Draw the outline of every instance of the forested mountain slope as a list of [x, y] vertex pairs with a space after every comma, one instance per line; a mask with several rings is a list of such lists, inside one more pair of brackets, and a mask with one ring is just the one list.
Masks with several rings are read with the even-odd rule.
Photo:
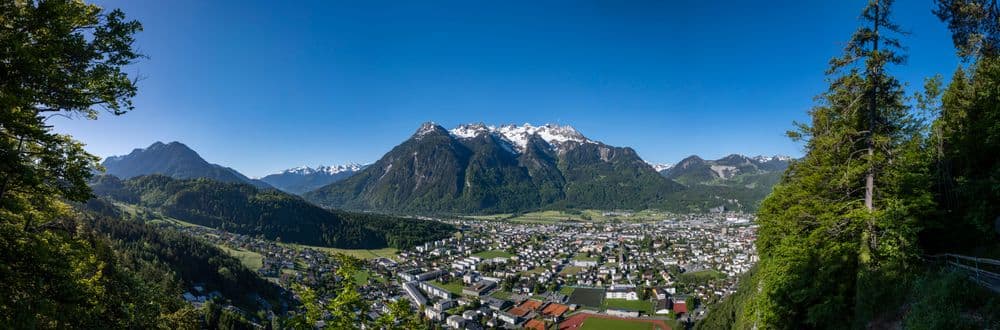
[[247, 183], [263, 188], [271, 187], [262, 181], [251, 179], [231, 168], [207, 162], [196, 152], [180, 142], [163, 143], [158, 141], [146, 148], [135, 149], [127, 155], [107, 157], [102, 164], [108, 174], [124, 179], [145, 175], [160, 174], [179, 179], [206, 178], [222, 182], [237, 183]]
[[450, 131], [432, 123], [424, 123], [411, 138], [389, 151], [378, 161], [353, 176], [304, 195], [309, 200], [328, 207], [399, 212], [504, 213], [551, 207], [618, 209], [641, 209], [658, 207], [669, 193], [679, 190], [681, 186], [659, 175], [630, 148], [613, 147], [588, 139], [571, 127], [553, 125], [537, 126], [507, 126], [495, 127], [478, 124], [462, 125]]
[[122, 181], [112, 176], [101, 176], [93, 182], [93, 190], [97, 195], [158, 210], [165, 215], [193, 223], [236, 233], [264, 237], [268, 239], [286, 242], [343, 248], [378, 248], [389, 247], [404, 248], [429, 240], [439, 239], [449, 236], [454, 229], [449, 225], [438, 222], [394, 217], [365, 213], [356, 213], [328, 210], [313, 205], [296, 196], [271, 189], [260, 189], [246, 184], [234, 183], [224, 183], [206, 179], [179, 180], [160, 175], [150, 175]]

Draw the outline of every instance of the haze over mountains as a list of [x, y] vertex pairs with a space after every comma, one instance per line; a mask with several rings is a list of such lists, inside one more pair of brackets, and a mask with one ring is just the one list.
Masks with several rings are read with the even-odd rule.
[[545, 209], [641, 209], [652, 208], [676, 211], [705, 211], [715, 208], [752, 210], [768, 193], [788, 164], [789, 158], [782, 156], [746, 156], [734, 154], [717, 160], [705, 160], [693, 155], [675, 164], [647, 164], [632, 148], [611, 146], [588, 138], [571, 126], [550, 125], [504, 125], [464, 124], [449, 130], [433, 123], [425, 123], [410, 137], [371, 165], [348, 164], [344, 165], [293, 168], [253, 180], [230, 168], [209, 163], [181, 142], [155, 143], [144, 149], [137, 149], [127, 155], [110, 157], [104, 161], [107, 173], [125, 179], [142, 175], [161, 174], [177, 179], [203, 178], [232, 183], [247, 183], [260, 187], [273, 187], [289, 193], [297, 194], [318, 205], [338, 209], [421, 214], [450, 213], [506, 213]]
[[282, 190], [291, 193], [300, 194], [317, 189], [321, 187], [347, 178], [366, 167], [368, 165], [363, 165], [352, 163], [351, 164], [328, 166], [319, 166], [315, 168], [303, 166], [285, 170], [278, 173], [268, 175], [258, 179]]

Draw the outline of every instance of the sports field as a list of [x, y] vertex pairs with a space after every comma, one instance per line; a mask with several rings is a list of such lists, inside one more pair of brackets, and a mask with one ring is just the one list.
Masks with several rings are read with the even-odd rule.
[[602, 314], [582, 313], [578, 313], [569, 317], [558, 325], [558, 330], [599, 330], [612, 329], [616, 330], [620, 329], [629, 330], [671, 330], [673, 327], [663, 320], [647, 319], [621, 318]]
[[602, 307], [602, 301], [605, 295], [605, 290], [602, 288], [575, 288], [569, 298], [569, 303], [597, 308]]

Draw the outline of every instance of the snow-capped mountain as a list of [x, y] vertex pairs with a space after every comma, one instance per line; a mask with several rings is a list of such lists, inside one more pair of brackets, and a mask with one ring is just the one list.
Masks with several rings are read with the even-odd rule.
[[319, 205], [334, 208], [415, 213], [505, 213], [532, 210], [552, 205], [570, 205], [581, 208], [609, 209], [614, 208], [645, 209], [664, 204], [663, 197], [679, 190], [681, 186], [657, 173], [631, 148], [610, 146], [587, 138], [571, 126], [549, 125], [536, 126], [529, 124], [520, 125], [488, 126], [484, 124], [464, 124], [449, 130], [433, 123], [425, 123], [408, 139], [399, 144], [370, 166], [349, 178], [303, 194], [305, 198]]
[[537, 126], [527, 123], [519, 126], [511, 124], [499, 126], [488, 126], [481, 123], [475, 124], [464, 124], [448, 131], [450, 135], [460, 139], [471, 139], [483, 134], [492, 134], [511, 144], [519, 152], [523, 152], [527, 146], [530, 138], [536, 134], [543, 140], [559, 149], [571, 143], [581, 144], [597, 142], [588, 139], [573, 127], [566, 125], [548, 124]]
[[671, 163], [659, 163], [653, 164], [655, 163], [650, 163], [650, 164], [657, 172], [661, 173], [674, 167], [675, 164]]
[[762, 162], [777, 161], [785, 162], [789, 161], [793, 158], [792, 157], [783, 155], [777, 155], [769, 156], [759, 155], [752, 158], [752, 159], [758, 162]]
[[352, 163], [340, 165], [311, 167], [303, 166], [288, 169], [259, 179], [279, 189], [290, 193], [299, 194], [304, 193], [347, 178], [359, 171], [363, 169], [366, 165]]
[[324, 173], [330, 175], [334, 175], [345, 172], [355, 172], [360, 170], [364, 165], [353, 163], [341, 165], [325, 166], [321, 165], [314, 168], [306, 166], [301, 166], [289, 169], [287, 169], [275, 174], [287, 174], [308, 175], [320, 173]]

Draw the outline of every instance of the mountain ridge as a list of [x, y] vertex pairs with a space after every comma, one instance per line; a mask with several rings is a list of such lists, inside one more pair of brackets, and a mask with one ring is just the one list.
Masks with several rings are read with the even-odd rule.
[[247, 183], [262, 188], [270, 188], [271, 186], [261, 181], [252, 179], [231, 168], [211, 163], [202, 158], [199, 154], [185, 144], [175, 141], [168, 143], [157, 141], [148, 147], [133, 149], [130, 154], [106, 157], [102, 163], [106, 173], [123, 179], [127, 179], [143, 175], [160, 174], [179, 179], [207, 178], [223, 182], [234, 182]]
[[587, 138], [570, 126], [551, 125], [489, 126], [482, 124], [463, 124], [449, 131], [431, 121], [421, 125], [410, 138], [399, 144], [366, 169], [347, 179], [304, 194], [307, 199], [323, 206], [371, 210], [411, 212], [516, 212], [545, 207], [646, 208], [681, 186], [657, 174], [632, 148], [611, 146]]
[[258, 179], [280, 190], [295, 194], [301, 194], [347, 178], [368, 166], [354, 163], [327, 166], [321, 165], [315, 168], [303, 166], [287, 169], [277, 173], [267, 175]]

